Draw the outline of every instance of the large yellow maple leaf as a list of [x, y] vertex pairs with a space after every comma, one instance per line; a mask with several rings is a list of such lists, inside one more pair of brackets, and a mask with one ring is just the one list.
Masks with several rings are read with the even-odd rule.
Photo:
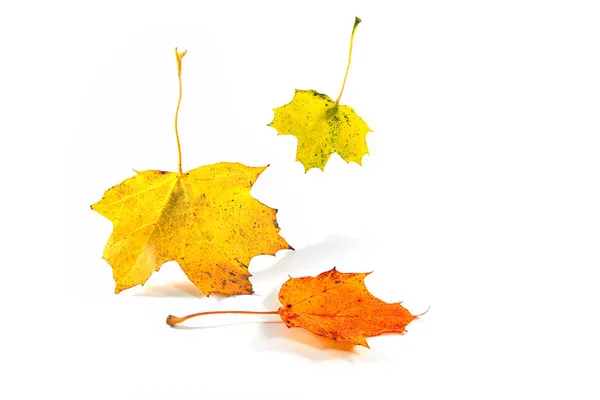
[[104, 251], [104, 258], [112, 266], [117, 292], [142, 284], [167, 261], [176, 261], [191, 281], [206, 294], [217, 293], [228, 295], [253, 293], [249, 277], [248, 264], [253, 256], [261, 254], [275, 254], [278, 250], [291, 248], [279, 234], [275, 211], [250, 196], [250, 188], [266, 167], [250, 167], [237, 163], [219, 163], [198, 168], [185, 173], [157, 171], [143, 171], [108, 190], [100, 201], [91, 207], [113, 222], [114, 228]]
[[[116, 293], [146, 282], [153, 272], [158, 270], [166, 261], [176, 261], [191, 281], [207, 295], [213, 293], [228, 295], [252, 293], [248, 265], [252, 257], [261, 254], [273, 255], [279, 250], [292, 248], [280, 235], [276, 219], [277, 211], [261, 203], [250, 195], [251, 187], [266, 167], [250, 167], [237, 163], [221, 163], [200, 167], [184, 173], [181, 168], [181, 156], [177, 127], [178, 102], [175, 120], [175, 128], [179, 153], [179, 172], [169, 172], [153, 170], [141, 172], [106, 191], [102, 199], [93, 205], [93, 209], [113, 222], [113, 231], [105, 247], [103, 256], [112, 267], [116, 286]], [[181, 99], [181, 61], [186, 52], [177, 52]]]
[[313, 90], [300, 90], [296, 89], [294, 97], [290, 103], [274, 109], [274, 119], [269, 125], [277, 130], [279, 135], [294, 135], [298, 141], [296, 160], [301, 162], [305, 168], [305, 172], [312, 168], [319, 168], [323, 170], [331, 155], [336, 152], [347, 162], [353, 161], [361, 165], [363, 156], [368, 153], [366, 136], [371, 130], [365, 122], [351, 107], [339, 104], [345, 85], [350, 65], [354, 33], [361, 20], [356, 17], [351, 36], [350, 49], [346, 72], [340, 93], [336, 101], [325, 95]]

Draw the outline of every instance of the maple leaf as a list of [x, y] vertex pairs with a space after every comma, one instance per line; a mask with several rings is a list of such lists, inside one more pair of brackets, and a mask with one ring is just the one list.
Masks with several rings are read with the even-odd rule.
[[406, 327], [415, 317], [399, 303], [387, 303], [375, 297], [369, 292], [364, 283], [364, 279], [370, 273], [339, 273], [334, 266], [332, 270], [324, 272], [315, 277], [290, 278], [282, 287], [279, 293], [279, 299], [283, 306], [277, 311], [288, 327], [302, 327], [318, 335], [340, 342], [346, 342], [368, 347], [365, 337], [377, 336], [383, 333], [392, 332], [404, 333]]
[[175, 119], [175, 129], [179, 154], [179, 172], [169, 172], [153, 170], [138, 172], [132, 177], [106, 191], [102, 199], [90, 207], [113, 222], [113, 231], [105, 247], [103, 256], [112, 267], [117, 293], [140, 284], [144, 284], [154, 271], [158, 271], [166, 261], [176, 261], [190, 280], [205, 294], [216, 293], [227, 295], [252, 293], [252, 286], [249, 280], [248, 264], [253, 256], [261, 254], [274, 254], [280, 249], [292, 249], [280, 235], [276, 219], [277, 211], [261, 203], [250, 196], [250, 189], [260, 175], [267, 167], [250, 167], [237, 163], [220, 163], [200, 167], [184, 173], [181, 168], [181, 154], [177, 125], [177, 118], [181, 96], [181, 62], [185, 53], [176, 51], [180, 86], [180, 94]]
[[368, 153], [366, 134], [371, 130], [364, 121], [351, 107], [339, 104], [344, 89], [350, 66], [354, 34], [357, 27], [361, 20], [356, 17], [351, 36], [348, 64], [339, 96], [335, 102], [328, 96], [312, 90], [295, 90], [295, 95], [291, 102], [281, 107], [274, 109], [274, 119], [269, 125], [277, 130], [279, 135], [292, 135], [297, 137], [298, 143], [296, 161], [300, 161], [304, 166], [306, 172], [312, 168], [320, 168], [322, 171], [331, 155], [336, 152], [347, 162], [353, 161], [361, 165], [363, 156]]
[[399, 303], [387, 303], [373, 296], [365, 286], [364, 279], [370, 273], [341, 273], [334, 268], [315, 277], [290, 278], [280, 289], [279, 300], [283, 306], [276, 311], [213, 311], [194, 314], [183, 317], [168, 316], [166, 324], [175, 325], [193, 317], [212, 314], [238, 313], [243, 314], [278, 314], [289, 328], [300, 327], [337, 342], [344, 342], [369, 347], [366, 338], [391, 332], [404, 333], [406, 326], [418, 316], [413, 315]]
[[206, 294], [215, 293], [228, 295], [252, 293], [248, 267], [251, 257], [260, 254], [275, 254], [278, 250], [291, 248], [279, 234], [275, 211], [250, 196], [250, 188], [266, 167], [250, 167], [237, 163], [219, 163], [198, 168], [182, 174], [162, 171], [144, 171], [108, 190], [100, 201], [91, 207], [114, 223], [114, 228], [104, 251], [104, 258], [112, 266], [117, 292], [142, 284], [167, 261], [176, 261], [191, 281]]

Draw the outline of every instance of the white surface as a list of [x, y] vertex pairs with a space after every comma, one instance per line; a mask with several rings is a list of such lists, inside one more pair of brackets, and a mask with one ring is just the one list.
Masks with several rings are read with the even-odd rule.
[[[2, 398], [314, 398], [490, 399], [495, 398], [599, 398], [599, 338], [600, 144], [600, 14], [597, 1], [503, 1], [499, 2], [460, 1], [396, 2], [173, 2], [161, 9], [148, 2], [87, 5], [76, 3], [3, 3], [0, 7], [1, 58], [2, 156], [6, 178], [3, 191], [3, 229], [7, 231], [3, 283]], [[110, 267], [100, 258], [112, 224], [88, 208], [108, 188], [132, 175], [132, 169], [177, 169], [172, 120], [178, 90], [173, 47], [189, 50], [183, 65], [184, 91], [180, 123], [184, 170], [219, 161], [238, 161], [250, 165], [272, 164], [251, 191], [254, 197], [277, 209], [281, 234], [298, 250], [254, 258], [250, 266], [256, 295], [225, 298], [202, 298], [175, 264], [167, 264], [145, 285], [115, 296]], [[288, 330], [276, 317], [229, 316], [198, 319], [177, 330], [164, 325], [165, 316], [208, 310], [265, 310], [278, 308], [276, 293], [288, 276], [314, 275], [335, 265], [342, 271], [375, 271], [366, 281], [371, 292], [387, 301], [402, 301], [413, 312], [431, 311], [408, 327], [408, 334], [369, 338], [370, 348], [346, 352], [300, 329]], [[291, 101], [294, 88], [317, 90], [336, 97], [342, 81], [354, 15], [364, 19], [356, 34], [353, 62], [342, 103], [354, 107], [375, 132], [368, 134], [369, 153], [362, 168], [333, 156], [325, 170], [306, 173], [294, 159], [296, 141], [266, 126], [272, 119], [272, 109]]]

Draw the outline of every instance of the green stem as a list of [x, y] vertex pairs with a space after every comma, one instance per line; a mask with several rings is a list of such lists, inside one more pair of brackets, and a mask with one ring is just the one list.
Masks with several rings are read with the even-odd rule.
[[351, 35], [349, 53], [347, 66], [341, 90], [338, 97], [336, 101], [336, 105], [339, 104], [342, 94], [344, 90], [351, 62], [353, 45], [354, 35], [357, 27], [361, 21], [361, 19], [355, 16], [355, 20]]

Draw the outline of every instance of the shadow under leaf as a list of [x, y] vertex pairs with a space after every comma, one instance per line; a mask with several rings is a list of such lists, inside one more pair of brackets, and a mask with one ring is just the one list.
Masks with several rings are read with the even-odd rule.
[[141, 287], [140, 291], [133, 296], [156, 297], [192, 297], [196, 298], [201, 297], [206, 297], [201, 290], [196, 287], [191, 281], [175, 281], [173, 282], [169, 282], [165, 284], [147, 284]]

